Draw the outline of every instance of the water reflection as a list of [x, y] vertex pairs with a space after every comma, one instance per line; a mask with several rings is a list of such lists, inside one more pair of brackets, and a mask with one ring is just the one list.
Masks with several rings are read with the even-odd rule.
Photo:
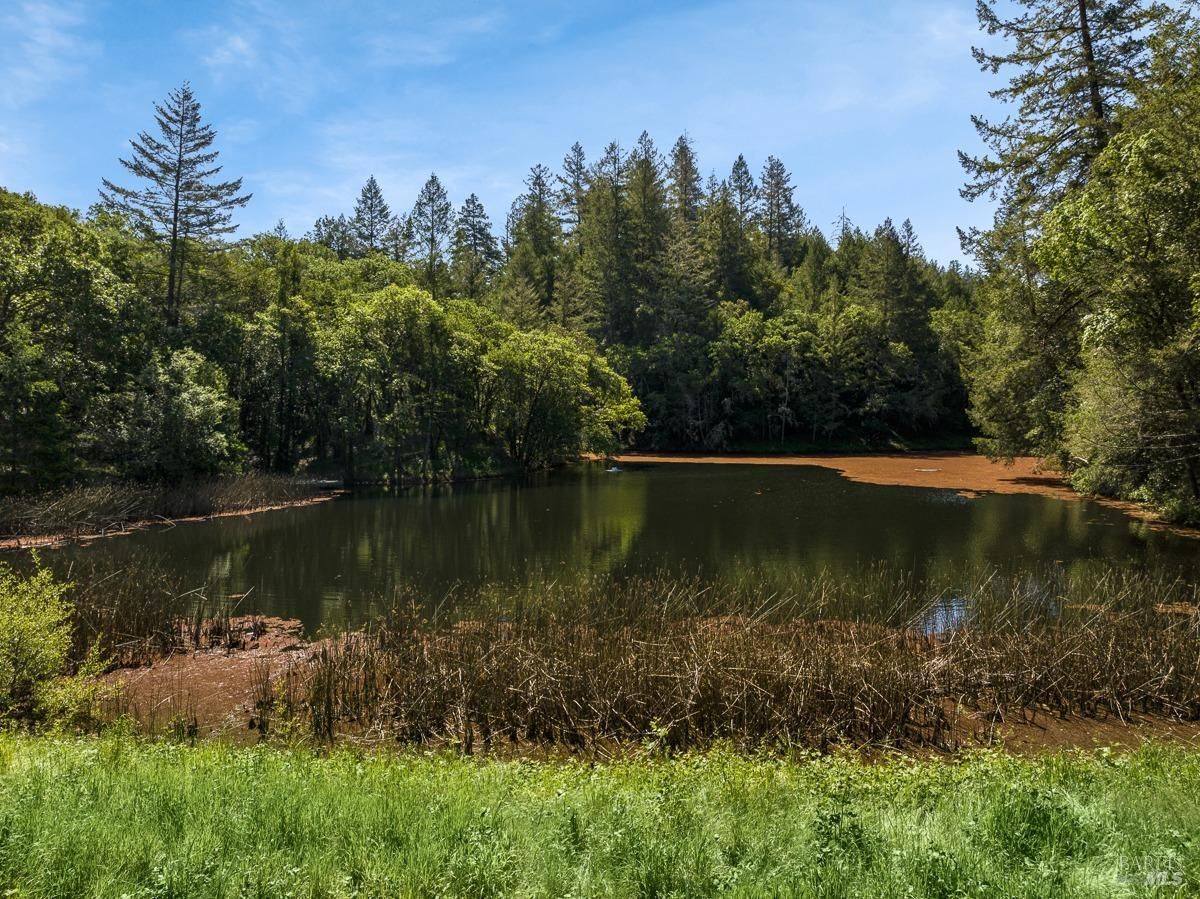
[[[490, 482], [409, 490], [399, 494], [365, 493], [334, 502], [268, 514], [185, 525], [57, 551], [46, 556], [57, 567], [85, 557], [117, 564], [140, 554], [161, 557], [190, 584], [214, 595], [245, 594], [257, 610], [302, 618], [311, 628], [361, 621], [379, 599], [407, 586], [439, 599], [455, 588], [487, 583], [523, 584], [533, 579], [567, 579], [599, 574], [637, 574], [665, 568], [718, 578], [749, 570], [784, 585], [819, 572], [848, 575], [880, 562], [911, 572], [915, 580], [945, 585], [954, 572], [994, 565], [1013, 570], [1070, 572], [1102, 562], [1127, 560], [1140, 565], [1192, 566], [1196, 544], [1140, 525], [1103, 506], [1031, 496], [986, 496], [967, 500], [952, 491], [857, 484], [823, 468], [631, 464], [617, 475], [591, 464], [518, 483]], [[957, 625], [965, 613], [948, 597], [929, 609], [922, 627], [940, 631]]]

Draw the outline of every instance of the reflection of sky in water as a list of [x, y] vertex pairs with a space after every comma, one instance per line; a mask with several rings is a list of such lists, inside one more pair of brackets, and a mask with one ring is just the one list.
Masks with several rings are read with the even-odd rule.
[[[291, 510], [183, 525], [43, 554], [53, 566], [89, 561], [117, 567], [140, 555], [158, 559], [190, 587], [203, 587], [212, 597], [246, 593], [258, 611], [303, 618], [313, 628], [324, 622], [352, 622], [400, 590], [415, 591], [436, 603], [452, 591], [483, 583], [525, 584], [531, 581], [672, 571], [722, 579], [750, 571], [771, 590], [820, 574], [850, 578], [880, 563], [907, 572], [933, 596], [961, 594], [961, 571], [996, 566], [1009, 570], [1043, 572], [1018, 589], [1033, 602], [1049, 591], [1044, 572], [1058, 564], [1064, 573], [1113, 562], [1194, 568], [1195, 543], [1144, 527], [1111, 509], [1085, 502], [1067, 502], [1043, 497], [988, 495], [967, 499], [950, 490], [859, 484], [821, 468], [763, 466], [629, 465], [617, 475], [596, 464], [555, 472], [518, 485], [496, 481], [370, 494]], [[961, 619], [952, 602], [929, 610], [926, 627], [943, 630]], [[887, 595], [866, 591], [863, 602], [888, 603]]]
[[1063, 611], [1062, 597], [1068, 584], [1062, 566], [1050, 565], [1033, 572], [1013, 574], [997, 573], [980, 584], [976, 583], [974, 592], [963, 589], [942, 591], [909, 623], [908, 627], [928, 635], [944, 634], [976, 621], [987, 624], [989, 615], [1019, 615], [1023, 617], [1057, 618]]
[[960, 595], [952, 595], [937, 598], [912, 624], [911, 628], [927, 635], [938, 635], [954, 630], [967, 622], [969, 610], [966, 599]]

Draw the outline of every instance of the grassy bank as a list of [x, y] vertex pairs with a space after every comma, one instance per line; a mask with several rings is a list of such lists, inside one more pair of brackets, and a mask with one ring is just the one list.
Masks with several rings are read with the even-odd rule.
[[0, 887], [22, 897], [241, 896], [916, 896], [1109, 897], [1127, 895], [1194, 895], [1200, 887], [1200, 754], [1152, 746], [1129, 755], [1061, 755], [1028, 762], [987, 753], [955, 764], [899, 760], [873, 766], [838, 758], [779, 761], [752, 760], [722, 751], [670, 759], [654, 756], [595, 767], [558, 763], [490, 763], [406, 754], [374, 757], [338, 752], [322, 758], [307, 752], [143, 744], [120, 738], [80, 741], [7, 737], [0, 741]]
[[0, 540], [49, 537], [70, 537], [102, 535], [140, 524], [245, 512], [304, 501], [328, 492], [329, 484], [322, 482], [257, 473], [174, 485], [146, 485], [130, 483], [114, 483], [73, 487], [47, 494], [0, 497]]

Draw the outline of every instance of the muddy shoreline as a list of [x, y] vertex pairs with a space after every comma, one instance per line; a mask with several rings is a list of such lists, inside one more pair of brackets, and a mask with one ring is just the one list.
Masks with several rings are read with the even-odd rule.
[[99, 532], [62, 533], [30, 536], [19, 536], [0, 539], [0, 551], [30, 549], [55, 548], [68, 544], [85, 544], [98, 540], [111, 538], [139, 532], [152, 528], [171, 528], [178, 525], [224, 518], [249, 516], [267, 512], [304, 507], [326, 502], [347, 494], [349, 490], [338, 488], [295, 499], [239, 509], [215, 512], [205, 515], [170, 518], [163, 517], [133, 520]]
[[1018, 457], [1008, 464], [990, 461], [986, 456], [964, 451], [927, 452], [848, 455], [844, 454], [716, 455], [681, 453], [624, 453], [610, 458], [619, 463], [760, 465], [767, 466], [805, 466], [831, 469], [850, 481], [882, 486], [907, 486], [954, 490], [961, 496], [972, 498], [991, 493], [1036, 495], [1070, 501], [1087, 500], [1119, 511], [1151, 528], [1194, 539], [1200, 539], [1200, 528], [1174, 525], [1161, 519], [1151, 510], [1136, 503], [1077, 493], [1061, 473], [1048, 468], [1036, 457]]

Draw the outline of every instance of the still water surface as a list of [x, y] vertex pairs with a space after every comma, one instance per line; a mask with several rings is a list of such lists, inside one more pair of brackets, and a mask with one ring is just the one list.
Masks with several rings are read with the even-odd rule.
[[988, 495], [968, 500], [949, 490], [858, 484], [822, 468], [739, 465], [631, 465], [613, 474], [597, 463], [549, 473], [520, 484], [492, 481], [408, 490], [393, 494], [366, 492], [309, 507], [181, 525], [54, 551], [47, 557], [56, 568], [84, 558], [119, 565], [135, 556], [155, 558], [212, 598], [249, 593], [243, 609], [300, 618], [312, 631], [324, 624], [340, 626], [362, 620], [374, 602], [406, 584], [437, 597], [453, 587], [487, 582], [520, 583], [535, 577], [670, 570], [720, 576], [746, 568], [791, 577], [811, 570], [850, 574], [882, 561], [914, 572], [920, 577], [955, 566], [1041, 567], [1114, 561], [1192, 571], [1198, 547], [1195, 541], [1154, 530], [1102, 505], [1026, 495]]

